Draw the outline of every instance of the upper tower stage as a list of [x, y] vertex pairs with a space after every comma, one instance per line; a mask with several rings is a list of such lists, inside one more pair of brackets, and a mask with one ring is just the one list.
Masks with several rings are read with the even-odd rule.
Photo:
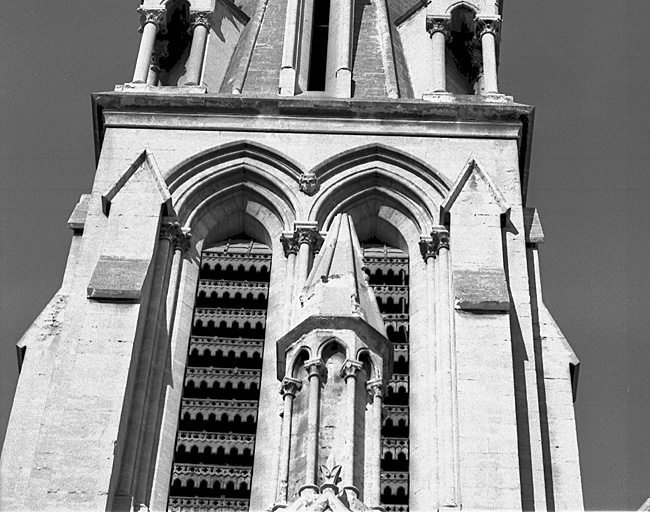
[[144, 0], [140, 8], [143, 35], [132, 82], [117, 87], [119, 91], [140, 90], [162, 93], [164, 88], [179, 87], [186, 93], [221, 93], [263, 96], [286, 96], [309, 95], [343, 98], [414, 98], [446, 102], [448, 94], [479, 95], [495, 100], [508, 101], [498, 90], [497, 69], [501, 22], [501, 4], [494, 0], [455, 1], [435, 0], [428, 3], [417, 0], [375, 0], [351, 2], [347, 0], [237, 0]]

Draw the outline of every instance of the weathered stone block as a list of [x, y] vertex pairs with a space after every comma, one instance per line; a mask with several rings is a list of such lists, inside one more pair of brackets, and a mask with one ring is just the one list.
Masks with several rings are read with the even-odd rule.
[[96, 300], [121, 301], [139, 301], [142, 295], [143, 286], [150, 262], [145, 260], [101, 256], [96, 266], [87, 289], [88, 298]]
[[461, 269], [454, 270], [454, 278], [456, 305], [457, 309], [467, 310], [510, 311], [510, 301], [504, 272], [500, 269], [493, 269], [486, 268], [477, 270]]

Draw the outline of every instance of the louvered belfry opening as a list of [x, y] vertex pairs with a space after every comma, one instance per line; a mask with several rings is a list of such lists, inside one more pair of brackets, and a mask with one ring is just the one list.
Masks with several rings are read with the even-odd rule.
[[409, 308], [409, 260], [407, 255], [399, 249], [391, 247], [376, 239], [372, 239], [363, 243], [364, 261], [370, 277], [369, 282], [373, 289], [386, 326], [388, 337], [394, 348], [394, 361], [393, 372], [384, 401], [382, 417], [381, 448], [381, 503], [388, 512], [408, 512], [409, 484]]
[[185, 377], [168, 507], [172, 511], [248, 510], [255, 443], [271, 259], [270, 249], [243, 234], [203, 251]]

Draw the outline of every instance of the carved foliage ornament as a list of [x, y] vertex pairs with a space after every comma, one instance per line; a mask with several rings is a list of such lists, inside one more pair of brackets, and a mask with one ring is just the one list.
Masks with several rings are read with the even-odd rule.
[[302, 387], [302, 383], [296, 379], [285, 377], [282, 382], [281, 387], [280, 394], [284, 397], [288, 396], [291, 397], [295, 397], [298, 391], [300, 391]]
[[444, 34], [445, 38], [448, 38], [450, 34], [450, 17], [432, 16], [427, 16], [426, 21], [426, 29], [430, 36], [432, 36], [436, 33], [440, 33]]
[[340, 373], [341, 377], [347, 381], [348, 378], [355, 378], [358, 373], [363, 367], [362, 363], [358, 361], [347, 359], [341, 368]]
[[317, 193], [320, 187], [318, 176], [311, 173], [301, 174], [299, 181], [299, 187], [300, 191], [301, 191], [309, 196], [312, 196]]
[[369, 398], [371, 402], [375, 399], [382, 399], [384, 392], [384, 387], [382, 379], [374, 379], [367, 382], [366, 389], [368, 394], [368, 398]]
[[439, 254], [442, 249], [450, 250], [449, 233], [446, 229], [434, 229], [431, 234], [432, 239], [435, 246], [436, 254]]
[[299, 249], [299, 243], [297, 233], [283, 233], [280, 239], [284, 252], [286, 258], [291, 254], [297, 254]]
[[436, 258], [442, 249], [449, 250], [450, 246], [449, 237], [449, 232], [443, 228], [436, 228], [431, 233], [431, 238], [422, 238], [419, 244], [421, 252], [425, 262], [430, 258]]
[[423, 236], [419, 243], [421, 253], [425, 262], [430, 258], [436, 258], [436, 250], [433, 240], [428, 237], [424, 238]]
[[299, 246], [300, 245], [305, 244], [309, 244], [314, 251], [319, 250], [323, 242], [323, 239], [320, 233], [316, 227], [301, 227], [296, 229], [296, 234], [293, 236], [297, 236]]
[[198, 26], [202, 26], [209, 30], [213, 23], [213, 11], [192, 11], [190, 21], [190, 33]]
[[313, 360], [307, 361], [304, 365], [310, 379], [314, 376], [321, 379], [325, 377], [326, 368], [325, 367], [320, 359]]
[[476, 18], [476, 33], [478, 38], [479, 38], [486, 34], [492, 34], [497, 41], [500, 41], [501, 27], [502, 22], [501, 18], [488, 19], [482, 18]]
[[160, 231], [160, 239], [165, 239], [170, 241], [175, 250], [179, 250], [183, 252], [187, 251], [191, 244], [191, 235], [187, 229], [181, 227], [178, 222], [167, 222], [162, 224]]
[[163, 28], [163, 24], [165, 20], [166, 9], [162, 8], [148, 8], [140, 7], [138, 10], [141, 16], [141, 26], [139, 30], [141, 33], [145, 25], [151, 23], [155, 25], [159, 30]]

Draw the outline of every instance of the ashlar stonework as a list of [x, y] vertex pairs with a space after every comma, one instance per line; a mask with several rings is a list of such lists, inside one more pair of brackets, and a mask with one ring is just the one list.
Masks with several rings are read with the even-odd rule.
[[579, 362], [543, 302], [537, 249], [544, 240], [539, 213], [526, 202], [534, 110], [499, 92], [497, 59], [502, 27], [502, 1], [314, 0], [142, 0], [140, 8], [142, 38], [132, 80], [93, 97], [97, 167], [92, 192], [82, 195], [70, 218], [72, 242], [62, 287], [18, 343], [21, 372], [0, 464], [1, 510], [305, 511], [582, 510], [583, 504], [574, 410]]

